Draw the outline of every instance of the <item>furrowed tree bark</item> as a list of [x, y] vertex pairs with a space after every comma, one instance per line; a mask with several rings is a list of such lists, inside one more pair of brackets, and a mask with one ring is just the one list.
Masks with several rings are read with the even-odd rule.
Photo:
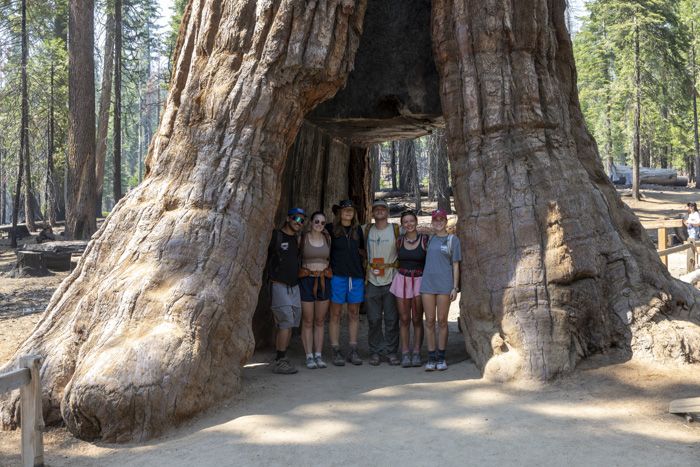
[[95, 204], [95, 115], [94, 59], [93, 52], [94, 35], [93, 0], [70, 0], [69, 7], [69, 102], [67, 172], [66, 227], [67, 237], [71, 239], [88, 239], [96, 231]]
[[95, 210], [97, 218], [102, 216], [102, 202], [103, 196], [105, 164], [107, 149], [107, 139], [109, 127], [109, 110], [110, 110], [114, 63], [114, 41], [115, 23], [114, 16], [111, 10], [108, 13], [105, 28], [105, 38], [103, 68], [98, 115], [96, 142], [95, 176], [96, 182], [96, 203]]
[[452, 213], [450, 197], [448, 159], [448, 154], [446, 141], [446, 137], [444, 129], [437, 129], [432, 136], [431, 140], [432, 142], [430, 150], [433, 155], [434, 168], [431, 182], [434, 186], [433, 190], [437, 203], [439, 209], [443, 209], [448, 213]]
[[680, 363], [700, 361], [700, 334], [697, 290], [670, 277], [636, 216], [624, 205], [604, 173], [595, 142], [586, 129], [578, 102], [573, 52], [564, 20], [564, 0], [493, 1], [486, 8], [481, 0], [434, 0], [432, 21], [435, 58], [441, 79], [441, 96], [446, 123], [454, 193], [459, 214], [458, 231], [463, 244], [461, 316], [468, 352], [487, 377], [503, 380], [519, 377], [547, 380], [572, 370], [582, 357], [614, 347], [626, 349], [630, 355]]
[[[85, 251], [77, 267], [55, 293], [41, 322], [17, 354], [38, 353], [46, 357], [42, 370], [47, 421], [64, 420], [70, 431], [81, 438], [120, 441], [145, 439], [237, 392], [241, 367], [252, 352], [251, 320], [273, 225], [269, 220], [280, 196], [279, 180], [288, 150], [307, 111], [340, 89], [351, 70], [361, 31], [365, 0], [338, 0], [316, 1], [192, 0], [187, 8], [179, 36], [171, 89], [161, 122], [147, 159], [145, 181], [121, 200]], [[3, 403], [2, 420], [6, 426], [16, 423], [16, 399]]]

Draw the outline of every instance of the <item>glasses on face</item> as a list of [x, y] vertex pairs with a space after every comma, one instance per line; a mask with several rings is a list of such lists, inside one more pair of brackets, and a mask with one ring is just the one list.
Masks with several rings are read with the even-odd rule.
[[295, 216], [291, 218], [293, 219], [292, 220], [297, 223], [303, 225], [305, 221], [305, 220], [303, 217], [299, 216]]
[[326, 222], [325, 220], [315, 219], [314, 222], [315, 225], [318, 225], [325, 226]]

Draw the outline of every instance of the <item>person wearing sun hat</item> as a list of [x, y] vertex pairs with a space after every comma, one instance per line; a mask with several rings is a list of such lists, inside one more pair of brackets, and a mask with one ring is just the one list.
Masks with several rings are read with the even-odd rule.
[[347, 304], [349, 336], [349, 351], [346, 360], [355, 365], [362, 365], [357, 348], [359, 325], [359, 309], [364, 297], [364, 270], [362, 253], [365, 248], [364, 236], [358, 221], [356, 210], [352, 201], [346, 198], [332, 208], [335, 218], [334, 224], [326, 224], [326, 228], [331, 236], [331, 244], [330, 265], [334, 275], [331, 279], [331, 286], [329, 335], [333, 356], [332, 363], [337, 366], [344, 366], [346, 357], [340, 349], [339, 341], [341, 312], [343, 304]]
[[[445, 352], [448, 334], [447, 319], [451, 301], [456, 299], [459, 288], [459, 263], [461, 259], [461, 251], [459, 238], [447, 232], [447, 213], [441, 209], [432, 212], [432, 225], [434, 234], [428, 242], [425, 265], [421, 282], [420, 290], [425, 316], [426, 335], [429, 354], [429, 359], [425, 366], [425, 371], [442, 370], [447, 370]], [[438, 321], [439, 335], [436, 353], [435, 324], [436, 316]]]
[[286, 221], [282, 228], [274, 230], [268, 250], [268, 274], [271, 290], [271, 307], [277, 328], [276, 345], [277, 355], [272, 367], [272, 372], [280, 374], [292, 374], [298, 371], [286, 356], [286, 352], [290, 341], [292, 328], [299, 327], [302, 313], [300, 294], [298, 283], [299, 259], [299, 236], [306, 218], [304, 210], [300, 208], [293, 208], [288, 211]]

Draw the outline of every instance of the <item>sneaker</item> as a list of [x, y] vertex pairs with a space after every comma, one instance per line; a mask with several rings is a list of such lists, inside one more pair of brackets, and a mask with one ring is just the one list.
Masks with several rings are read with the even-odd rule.
[[363, 362], [359, 356], [357, 349], [353, 347], [350, 351], [347, 361], [353, 364], [354, 365], [362, 365]]
[[381, 359], [379, 355], [375, 353], [371, 355], [369, 359], [369, 364], [373, 366], [377, 366], [380, 365]]
[[445, 360], [443, 359], [444, 360], [439, 360], [436, 365], [436, 369], [439, 371], [443, 371], [447, 369], [447, 365]]
[[418, 367], [422, 366], [422, 362], [420, 352], [417, 352], [412, 354], [411, 361], [411, 366], [414, 367]]
[[327, 365], [323, 360], [321, 356], [319, 355], [320, 356], [315, 356], [314, 358], [317, 368], [326, 368], [327, 366]]
[[402, 354], [401, 365], [403, 368], [407, 368], [412, 366], [411, 356], [409, 352], [405, 352]]
[[345, 364], [345, 357], [341, 350], [340, 349], [336, 347], [337, 348], [333, 348], [333, 358], [332, 363], [336, 366], [344, 366]]
[[429, 359], [425, 366], [425, 371], [434, 371], [436, 368], [436, 361], [431, 359]]
[[295, 374], [298, 370], [294, 366], [287, 358], [283, 358], [274, 362], [274, 364], [272, 368], [272, 372], [278, 374]]
[[318, 367], [317, 363], [314, 358], [315, 357], [310, 356], [308, 357], [306, 357], [306, 367], [309, 369], [317, 369]]

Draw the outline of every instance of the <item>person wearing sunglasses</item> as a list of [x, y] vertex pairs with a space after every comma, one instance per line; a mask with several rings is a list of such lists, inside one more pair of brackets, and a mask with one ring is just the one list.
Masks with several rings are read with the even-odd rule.
[[298, 284], [299, 262], [299, 249], [300, 245], [299, 236], [306, 218], [304, 210], [300, 208], [289, 209], [285, 225], [280, 229], [275, 229], [268, 249], [268, 274], [271, 290], [271, 307], [277, 328], [276, 343], [276, 358], [272, 367], [272, 372], [280, 374], [292, 374], [298, 372], [286, 355], [293, 327], [299, 327], [301, 316], [301, 309], [300, 292]]
[[306, 367], [310, 369], [326, 368], [326, 364], [322, 359], [325, 319], [328, 311], [331, 288], [330, 280], [332, 273], [329, 266], [331, 246], [331, 239], [329, 233], [325, 230], [326, 218], [323, 212], [317, 211], [311, 215], [309, 225], [302, 236], [301, 245], [301, 267], [299, 271], [299, 284], [301, 296], [302, 312], [302, 327], [301, 336], [306, 355]]

